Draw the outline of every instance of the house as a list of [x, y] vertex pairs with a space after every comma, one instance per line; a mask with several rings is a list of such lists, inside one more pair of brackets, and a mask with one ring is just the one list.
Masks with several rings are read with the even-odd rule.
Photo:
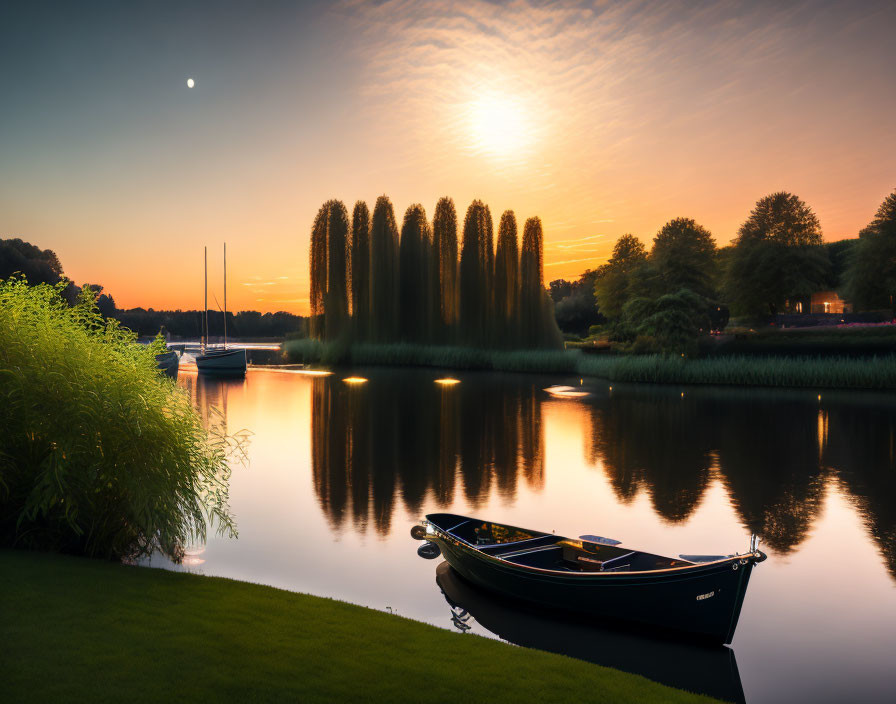
[[842, 314], [852, 312], [852, 305], [840, 298], [836, 291], [830, 290], [817, 292], [812, 294], [810, 300], [810, 310], [805, 312], [818, 313]]

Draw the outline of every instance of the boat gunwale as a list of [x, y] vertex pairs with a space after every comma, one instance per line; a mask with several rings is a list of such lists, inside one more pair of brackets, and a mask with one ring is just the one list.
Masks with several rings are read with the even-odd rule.
[[[437, 514], [428, 514], [423, 523], [432, 527], [437, 537], [442, 539], [449, 538], [459, 545], [468, 547], [473, 554], [502, 565], [528, 572], [538, 572], [553, 576], [578, 579], [615, 578], [630, 578], [634, 576], [690, 573], [701, 572], [706, 568], [713, 568], [728, 564], [746, 565], [748, 563], [757, 564], [766, 558], [765, 554], [758, 550], [754, 553], [738, 553], [722, 559], [703, 563], [693, 563], [677, 567], [671, 567], [654, 570], [606, 572], [577, 572], [562, 570], [556, 570], [519, 564], [485, 552], [479, 547], [438, 527], [430, 521], [429, 516]], [[533, 531], [503, 524], [496, 524], [506, 527], [538, 534], [540, 531]], [[557, 536], [559, 540], [570, 540], [564, 536]], [[539, 538], [552, 534], [540, 533]], [[501, 545], [512, 545], [512, 541]], [[495, 523], [491, 521], [481, 521], [485, 523]], [[477, 522], [481, 519], [469, 519]]]

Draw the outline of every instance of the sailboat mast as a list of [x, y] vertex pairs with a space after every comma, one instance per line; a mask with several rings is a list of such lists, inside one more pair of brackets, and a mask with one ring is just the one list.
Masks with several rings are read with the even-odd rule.
[[226, 292], [226, 241], [224, 244], [224, 349], [226, 350], [227, 341], [226, 322], [227, 311]]
[[208, 343], [208, 314], [207, 291], [207, 245], [204, 249], [204, 260], [205, 258], [204, 267], [204, 332], [205, 330], [204, 340], [202, 347], [204, 353]]

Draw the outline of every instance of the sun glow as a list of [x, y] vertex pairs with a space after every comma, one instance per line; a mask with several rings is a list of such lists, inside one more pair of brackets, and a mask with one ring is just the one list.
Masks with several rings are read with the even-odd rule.
[[526, 111], [521, 101], [500, 94], [488, 94], [471, 103], [469, 109], [469, 117], [474, 147], [479, 151], [498, 156], [511, 156], [528, 146], [531, 140], [531, 132], [527, 119]]

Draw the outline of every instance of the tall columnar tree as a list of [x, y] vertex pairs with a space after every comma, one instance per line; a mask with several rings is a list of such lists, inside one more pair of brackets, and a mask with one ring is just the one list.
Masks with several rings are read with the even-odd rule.
[[398, 260], [399, 238], [392, 205], [388, 197], [384, 195], [377, 199], [372, 217], [370, 231], [370, 253], [371, 269], [370, 292], [371, 318], [371, 339], [382, 342], [395, 341], [398, 336], [398, 305], [399, 297]]
[[484, 240], [485, 250], [484, 254], [485, 266], [485, 277], [486, 295], [483, 300], [487, 341], [489, 345], [494, 342], [497, 334], [496, 325], [495, 305], [493, 284], [494, 278], [495, 256], [493, 219], [488, 205], [486, 204], [483, 212], [485, 236]]
[[615, 244], [611, 258], [598, 269], [595, 284], [595, 296], [599, 310], [610, 320], [620, 320], [624, 306], [631, 299], [630, 282], [635, 271], [647, 262], [647, 254], [644, 245], [638, 238], [631, 234], [625, 234], [619, 238]]
[[487, 327], [486, 302], [488, 298], [488, 281], [487, 272], [488, 262], [486, 248], [487, 235], [486, 231], [487, 223], [485, 212], [486, 206], [479, 200], [475, 200], [469, 206], [465, 217], [460, 262], [459, 289], [460, 337], [464, 343], [477, 346], [485, 345], [487, 340]]
[[357, 201], [353, 209], [352, 224], [351, 257], [351, 306], [356, 338], [360, 340], [366, 340], [369, 333], [370, 299], [370, 264], [369, 211], [365, 202]]
[[495, 313], [498, 324], [501, 345], [515, 346], [519, 323], [519, 298], [520, 294], [519, 273], [519, 254], [516, 219], [512, 210], [508, 210], [503, 213], [500, 221], [494, 270], [494, 287]]
[[[454, 202], [451, 198], [443, 197], [437, 202], [433, 222], [433, 255], [437, 277], [437, 295], [434, 303], [439, 311], [441, 332], [448, 333], [457, 324], [458, 310], [458, 257], [457, 220]], [[438, 336], [445, 340], [445, 334]]]
[[312, 228], [311, 242], [310, 281], [311, 321], [310, 332], [313, 336], [334, 339], [347, 331], [349, 287], [347, 266], [350, 254], [348, 235], [348, 217], [346, 208], [340, 201], [330, 200], [322, 205], [315, 218]]
[[859, 309], [890, 308], [896, 314], [896, 190], [883, 201], [871, 223], [859, 233], [859, 238], [852, 250], [849, 263], [844, 275], [845, 283], [843, 294]]
[[432, 241], [430, 229], [423, 206], [419, 204], [409, 206], [405, 214], [401, 231], [399, 268], [400, 290], [400, 331], [402, 340], [411, 342], [424, 343], [431, 341], [433, 307], [431, 302], [433, 261], [432, 256]]
[[558, 347], [563, 343], [554, 318], [552, 305], [543, 285], [543, 237], [541, 219], [534, 216], [525, 222], [520, 260], [520, 305], [521, 331], [526, 346], [543, 348]]
[[349, 315], [349, 274], [348, 267], [350, 260], [349, 222], [347, 209], [341, 201], [333, 200], [328, 203], [327, 236], [327, 295], [325, 299], [325, 337], [332, 341], [348, 331]]
[[655, 237], [650, 259], [664, 294], [671, 294], [683, 288], [709, 299], [715, 298], [714, 283], [716, 279], [716, 245], [710, 232], [690, 218], [676, 218], [665, 224]]
[[728, 298], [736, 310], [743, 313], [775, 313], [785, 301], [807, 297], [825, 286], [829, 267], [827, 254], [822, 245], [822, 235], [819, 222], [813, 211], [797, 196], [783, 191], [761, 198], [739, 230], [729, 262], [725, 286]]
[[327, 287], [327, 241], [326, 237], [328, 220], [328, 207], [325, 203], [319, 210], [314, 220], [312, 227], [310, 251], [310, 307], [309, 334], [314, 337], [322, 337], [324, 330], [324, 309]]

